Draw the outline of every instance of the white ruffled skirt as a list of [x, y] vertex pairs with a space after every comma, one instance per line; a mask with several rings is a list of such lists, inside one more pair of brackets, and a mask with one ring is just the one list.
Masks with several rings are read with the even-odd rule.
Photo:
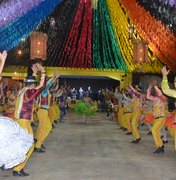
[[19, 126], [18, 123], [17, 123], [11, 119], [10, 118], [1, 116], [0, 119], [0, 167], [5, 164], [5, 168], [8, 169], [13, 167], [21, 163], [26, 159], [26, 155], [29, 150], [32, 146], [33, 142], [33, 136], [28, 133], [27, 130], [24, 129]]

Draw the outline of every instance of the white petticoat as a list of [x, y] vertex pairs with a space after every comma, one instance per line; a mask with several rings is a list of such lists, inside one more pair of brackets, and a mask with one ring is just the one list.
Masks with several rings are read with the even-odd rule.
[[27, 130], [24, 129], [19, 126], [18, 123], [17, 123], [11, 119], [10, 118], [1, 116], [0, 119], [0, 167], [5, 164], [5, 168], [8, 169], [13, 167], [21, 163], [26, 159], [26, 155], [33, 143], [33, 136], [28, 133]]

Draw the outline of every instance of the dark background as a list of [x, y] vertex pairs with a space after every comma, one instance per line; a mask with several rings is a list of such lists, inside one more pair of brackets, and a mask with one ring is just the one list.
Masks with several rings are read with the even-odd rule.
[[109, 90], [111, 89], [115, 89], [116, 86], [119, 85], [119, 81], [104, 77], [73, 77], [68, 76], [68, 77], [61, 76], [60, 79], [60, 85], [64, 84], [65, 80], [68, 86], [69, 84], [71, 87], [71, 88], [75, 87], [77, 91], [78, 91], [81, 86], [85, 92], [88, 88], [88, 86], [90, 86], [93, 92], [93, 93], [97, 93], [99, 89], [104, 89], [108, 88]]

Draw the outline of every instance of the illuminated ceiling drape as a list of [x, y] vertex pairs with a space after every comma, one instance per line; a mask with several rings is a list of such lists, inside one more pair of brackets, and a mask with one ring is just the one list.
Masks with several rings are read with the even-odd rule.
[[[151, 12], [146, 10], [143, 4], [139, 4], [137, 0], [99, 0], [96, 8], [92, 9], [91, 0], [51, 0], [42, 0], [18, 1], [18, 4], [14, 4], [12, 0], [1, 1], [0, 7], [1, 11], [0, 24], [0, 50], [8, 49], [9, 54], [6, 65], [23, 65], [27, 66], [29, 62], [29, 36], [31, 32], [35, 30], [47, 33], [49, 37], [48, 44], [46, 66], [56, 66], [65, 67], [106, 69], [115, 70], [117, 69], [128, 72], [156, 73], [160, 73], [161, 67], [165, 64], [173, 70], [176, 70], [176, 39], [171, 28], [170, 30], [164, 22], [158, 20]], [[134, 39], [140, 39], [148, 42], [149, 47], [148, 58], [148, 63], [144, 64], [133, 64], [133, 41], [129, 39], [129, 27], [132, 23], [135, 29]], [[51, 27], [50, 21], [53, 17], [55, 21], [55, 26]], [[20, 57], [17, 52], [20, 48], [22, 50], [22, 54]], [[154, 62], [152, 59], [154, 55], [156, 58]], [[19, 11], [15, 10], [19, 7]], [[174, 5], [172, 2], [172, 8]]]

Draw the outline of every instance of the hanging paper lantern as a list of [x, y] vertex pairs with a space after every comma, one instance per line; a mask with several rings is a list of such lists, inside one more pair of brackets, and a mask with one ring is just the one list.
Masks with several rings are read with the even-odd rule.
[[30, 46], [30, 53], [31, 59], [38, 59], [45, 60], [46, 58], [47, 46], [47, 42], [48, 36], [46, 34], [39, 32], [32, 32], [30, 36], [31, 45]]
[[141, 40], [135, 40], [134, 43], [134, 55], [133, 62], [134, 64], [139, 63], [147, 63], [148, 61], [148, 46], [147, 42], [145, 42]]

